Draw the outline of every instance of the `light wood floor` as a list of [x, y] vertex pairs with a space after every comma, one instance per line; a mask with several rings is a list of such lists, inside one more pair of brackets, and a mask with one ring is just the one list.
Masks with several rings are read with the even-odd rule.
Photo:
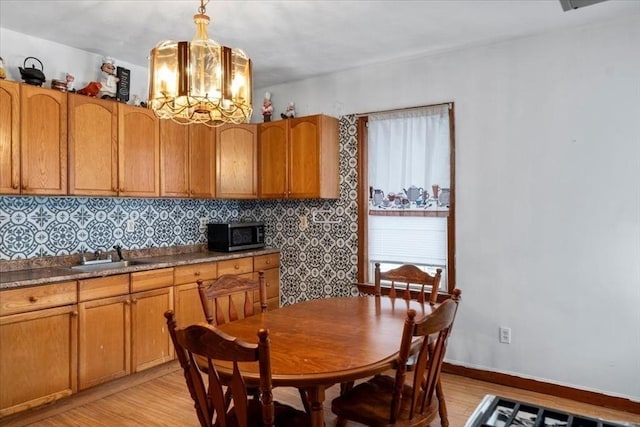
[[[198, 426], [192, 402], [177, 363], [173, 362], [144, 372], [87, 390], [42, 408], [0, 419], [0, 425], [4, 427], [23, 426], [76, 426], [80, 427], [103, 426], [127, 427], [132, 426]], [[447, 374], [443, 374], [443, 386], [446, 397], [451, 427], [462, 427], [485, 394], [491, 394], [524, 401], [583, 415], [617, 421], [640, 423], [640, 416], [549, 396]], [[294, 389], [280, 388], [273, 391], [275, 399], [301, 408], [298, 392]], [[326, 392], [325, 417], [328, 427], [332, 426], [335, 419], [330, 410], [330, 400], [337, 395], [338, 386], [334, 386]], [[358, 424], [347, 424], [354, 427]]]

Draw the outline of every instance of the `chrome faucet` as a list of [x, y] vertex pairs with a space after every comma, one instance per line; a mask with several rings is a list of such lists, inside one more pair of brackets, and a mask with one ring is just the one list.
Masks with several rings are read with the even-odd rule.
[[122, 253], [122, 247], [119, 245], [114, 245], [113, 247], [116, 251], [118, 255], [119, 259], [119, 261], [124, 261], [124, 259]]
[[98, 249], [94, 251], [94, 256], [95, 256], [94, 260], [88, 260], [86, 259], [85, 250], [81, 250], [81, 264], [86, 265], [112, 262], [112, 258], [111, 255], [106, 256], [104, 259], [100, 259], [102, 252], [102, 250]]

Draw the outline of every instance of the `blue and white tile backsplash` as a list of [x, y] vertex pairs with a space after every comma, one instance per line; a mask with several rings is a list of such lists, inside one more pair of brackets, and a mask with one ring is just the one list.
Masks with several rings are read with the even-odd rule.
[[[0, 260], [73, 254], [83, 250], [109, 249], [118, 244], [127, 249], [206, 243], [206, 231], [201, 229], [199, 221], [260, 220], [266, 223], [266, 244], [281, 250], [281, 302], [286, 305], [309, 299], [358, 294], [352, 284], [356, 282], [357, 267], [357, 129], [355, 116], [344, 116], [340, 121], [340, 198], [336, 200], [290, 200], [244, 201], [177, 199], [154, 199], [0, 196]], [[299, 215], [308, 215], [309, 225], [305, 231], [300, 228]], [[134, 232], [127, 232], [127, 220], [134, 220]], [[323, 211], [315, 215], [319, 222], [312, 222], [314, 211]]]

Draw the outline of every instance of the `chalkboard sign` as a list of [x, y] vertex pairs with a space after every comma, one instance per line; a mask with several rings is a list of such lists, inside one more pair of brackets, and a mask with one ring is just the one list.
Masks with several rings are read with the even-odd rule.
[[128, 102], [130, 93], [130, 70], [122, 67], [117, 66], [116, 74], [119, 79], [117, 85], [117, 89], [116, 100], [123, 102]]

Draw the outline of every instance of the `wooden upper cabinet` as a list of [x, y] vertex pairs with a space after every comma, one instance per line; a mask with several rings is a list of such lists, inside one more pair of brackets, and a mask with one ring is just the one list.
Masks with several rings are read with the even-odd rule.
[[161, 170], [161, 179], [160, 196], [176, 197], [213, 198], [215, 194], [215, 129], [200, 124], [192, 125], [182, 125], [170, 120], [160, 120]]
[[338, 119], [323, 115], [314, 115], [274, 122], [260, 124], [260, 198], [339, 198], [339, 134]]
[[20, 111], [19, 107], [20, 87], [19, 83], [4, 80], [0, 80], [0, 194], [20, 194]]
[[217, 129], [216, 138], [216, 198], [252, 199], [257, 198], [257, 187], [258, 183], [257, 170], [257, 125], [253, 124], [243, 125], [226, 125]]
[[69, 128], [69, 194], [78, 195], [118, 196], [118, 147], [117, 143], [118, 131], [118, 125], [117, 102], [102, 100], [80, 95], [68, 94]]
[[22, 194], [67, 195], [67, 94], [59, 91], [28, 85], [22, 85], [20, 102], [21, 132], [20, 140], [21, 144], [21, 165], [22, 171], [21, 178]]
[[290, 119], [288, 138], [289, 144], [288, 148], [289, 168], [289, 198], [339, 198], [339, 127], [337, 118], [321, 115], [315, 115]]
[[201, 198], [213, 198], [216, 194], [215, 150], [216, 144], [216, 129], [202, 124], [198, 124], [189, 126], [189, 145], [190, 149], [189, 158], [189, 167], [190, 197]]
[[160, 195], [171, 197], [189, 197], [189, 126], [182, 125], [171, 120], [160, 120], [160, 160], [161, 164], [160, 169]]
[[160, 193], [159, 189], [160, 185], [159, 173], [160, 160], [159, 125], [158, 120], [152, 111], [144, 108], [122, 104], [118, 104], [118, 140], [119, 196], [152, 197], [158, 197]]
[[288, 126], [289, 120], [282, 120], [278, 121], [264, 123], [259, 125], [259, 194], [261, 198], [285, 198], [288, 196], [287, 167], [287, 142]]

